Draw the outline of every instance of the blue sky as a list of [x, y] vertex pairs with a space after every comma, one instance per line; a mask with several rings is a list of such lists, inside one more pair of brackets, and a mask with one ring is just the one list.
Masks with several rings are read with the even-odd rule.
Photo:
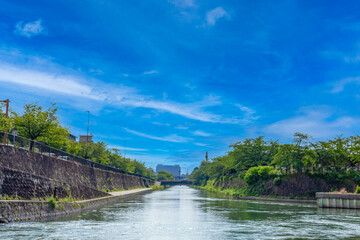
[[25, 103], [38, 102], [45, 107], [56, 101], [59, 108], [59, 115], [63, 124], [70, 127], [74, 135], [86, 134], [87, 111], [91, 111], [90, 130], [95, 136], [95, 141], [106, 141], [109, 146], [119, 148], [129, 156], [154, 167], [158, 164], [181, 164], [183, 172], [190, 171], [203, 159], [207, 150], [211, 158], [221, 155], [229, 150], [228, 145], [245, 138], [263, 135], [268, 139], [278, 139], [282, 142], [290, 141], [294, 132], [308, 133], [316, 139], [333, 138], [339, 134], [354, 135], [359, 133], [360, 119], [360, 26], [360, 1], [302, 1], [182, 0], [108, 1], [0, 1], [0, 99], [10, 98], [12, 109], [19, 111]]

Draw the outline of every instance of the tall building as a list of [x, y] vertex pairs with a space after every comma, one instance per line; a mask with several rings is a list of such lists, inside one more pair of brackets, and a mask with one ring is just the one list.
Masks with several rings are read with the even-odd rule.
[[182, 168], [178, 165], [166, 165], [158, 164], [156, 168], [156, 173], [157, 173], [162, 170], [166, 170], [165, 171], [170, 173], [174, 175], [175, 179], [180, 179], [181, 169]]

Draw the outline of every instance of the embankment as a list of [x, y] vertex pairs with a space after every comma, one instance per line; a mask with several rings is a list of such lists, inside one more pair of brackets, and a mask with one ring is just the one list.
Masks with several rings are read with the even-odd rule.
[[39, 153], [36, 153], [21, 149], [14, 148], [9, 146], [0, 146], [0, 165], [1, 167], [29, 174], [35, 176], [53, 180], [68, 184], [72, 186], [86, 186], [86, 187], [101, 191], [109, 191], [134, 188], [139, 187], [147, 187], [154, 184], [152, 180], [130, 175], [117, 173], [106, 171], [83, 165], [78, 163], [44, 155]]
[[200, 186], [200, 188], [225, 195], [233, 198], [251, 200], [258, 200], [295, 202], [316, 203], [315, 198], [316, 192], [328, 192], [345, 188], [349, 192], [354, 192], [356, 187], [355, 183], [351, 181], [345, 181], [341, 183], [328, 182], [323, 179], [312, 177], [305, 175], [295, 174], [284, 177], [284, 178], [275, 180], [271, 178], [263, 181], [258, 181], [257, 183], [250, 185], [246, 184], [242, 179], [235, 178], [218, 181], [214, 180], [208, 181], [205, 186]]
[[[32, 220], [39, 218], [75, 213], [88, 208], [98, 207], [104, 204], [115, 202], [123, 198], [120, 196], [112, 196], [107, 192], [138, 188], [147, 188], [155, 183], [153, 180], [136, 176], [106, 171], [66, 160], [7, 146], [0, 145], [0, 220], [2, 217], [5, 221], [26, 220]], [[48, 201], [44, 200], [51, 197], [55, 198], [59, 203], [62, 209], [55, 209], [51, 210]]]

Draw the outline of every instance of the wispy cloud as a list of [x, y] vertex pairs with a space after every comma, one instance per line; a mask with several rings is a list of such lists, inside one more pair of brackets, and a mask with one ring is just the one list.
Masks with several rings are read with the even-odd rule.
[[79, 83], [79, 79], [72, 76], [61, 75], [53, 73], [48, 73], [39, 71], [31, 70], [24, 69], [10, 65], [4, 64], [0, 64], [0, 82], [5, 82], [18, 84], [25, 85], [31, 87], [42, 89], [75, 96], [84, 97], [96, 100], [104, 100], [105, 97], [100, 94], [95, 94], [92, 88], [85, 84]]
[[194, 145], [201, 146], [202, 147], [206, 147], [207, 145], [208, 144], [200, 143], [194, 143]]
[[214, 26], [219, 19], [224, 18], [229, 19], [230, 17], [230, 15], [221, 7], [217, 7], [217, 8], [210, 10], [212, 11], [207, 12], [206, 17], [206, 22], [208, 26]]
[[245, 119], [250, 120], [248, 121], [252, 120], [255, 120], [259, 118], [259, 116], [255, 116], [256, 112], [256, 111], [250, 108], [240, 104], [235, 104], [235, 106], [239, 107], [242, 112], [244, 112]]
[[142, 74], [144, 75], [149, 75], [156, 74], [159, 72], [156, 70], [149, 70], [151, 71], [147, 71]]
[[315, 138], [322, 138], [331, 137], [335, 136], [339, 134], [346, 133], [351, 130], [360, 123], [360, 119], [345, 116], [343, 117], [334, 118], [333, 114], [326, 107], [320, 106], [318, 107], [314, 107], [306, 108], [302, 109], [302, 114], [297, 116], [282, 120], [269, 125], [265, 129], [266, 133], [276, 134], [277, 136], [290, 137], [296, 132], [308, 133]]
[[205, 132], [198, 130], [196, 131], [193, 132], [193, 133], [195, 136], [208, 137], [212, 136], [213, 134]]
[[[61, 94], [64, 94], [96, 100], [115, 106], [121, 107], [125, 106], [129, 107], [154, 109], [160, 112], [165, 112], [184, 117], [190, 119], [205, 122], [235, 124], [248, 124], [248, 119], [241, 119], [234, 117], [229, 118], [206, 111], [205, 108], [222, 105], [220, 97], [211, 95], [204, 97], [201, 101], [185, 103], [181, 103], [168, 100], [155, 100], [152, 96], [140, 95], [136, 89], [127, 87], [122, 85], [113, 85], [102, 83], [95, 79], [86, 79], [75, 74], [65, 75], [61, 73], [68, 71], [65, 69], [50, 68], [54, 71], [43, 71], [47, 65], [45, 60], [40, 67], [35, 64], [31, 66], [31, 70], [23, 66], [18, 66], [0, 62], [0, 82], [5, 82], [17, 84], [49, 91]], [[97, 86], [101, 84], [101, 89]]]
[[179, 136], [175, 134], [170, 135], [162, 137], [155, 136], [143, 133], [129, 129], [125, 128], [123, 129], [128, 132], [136, 135], [139, 136], [151, 139], [162, 141], [180, 143], [184, 143], [192, 140], [191, 138], [187, 138], [185, 137]]
[[342, 92], [347, 84], [355, 83], [356, 84], [360, 84], [360, 77], [351, 77], [349, 78], [341, 79], [341, 80], [337, 82], [333, 85], [333, 90], [332, 88], [331, 93], [337, 93]]
[[111, 149], [116, 149], [130, 151], [148, 151], [148, 149], [138, 148], [127, 147], [116, 145], [108, 145], [107, 147]]
[[167, 0], [171, 3], [179, 7], [185, 8], [190, 7], [196, 7], [195, 0]]
[[15, 26], [15, 30], [14, 31], [15, 33], [29, 38], [33, 37], [37, 35], [45, 34], [45, 29], [42, 24], [42, 21], [40, 20], [36, 20], [36, 21], [25, 23], [25, 25], [23, 21], [18, 22]]

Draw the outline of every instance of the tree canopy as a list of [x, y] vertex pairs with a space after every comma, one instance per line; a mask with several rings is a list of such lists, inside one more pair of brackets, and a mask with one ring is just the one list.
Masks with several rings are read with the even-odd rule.
[[[40, 106], [36, 104], [27, 104], [24, 106], [24, 110], [22, 114], [13, 113], [14, 117], [15, 126], [18, 131], [20, 136], [33, 140], [40, 141], [44, 142], [51, 146], [55, 147], [60, 148], [65, 144], [68, 138], [69, 132], [68, 128], [61, 126], [58, 116], [56, 114], [58, 110], [53, 103], [48, 109], [44, 109]], [[33, 144], [31, 144], [29, 149], [32, 149]]]
[[175, 179], [173, 174], [170, 173], [164, 170], [160, 170], [162, 171], [159, 171], [157, 175], [157, 179], [158, 181], [167, 180], [173, 180]]

